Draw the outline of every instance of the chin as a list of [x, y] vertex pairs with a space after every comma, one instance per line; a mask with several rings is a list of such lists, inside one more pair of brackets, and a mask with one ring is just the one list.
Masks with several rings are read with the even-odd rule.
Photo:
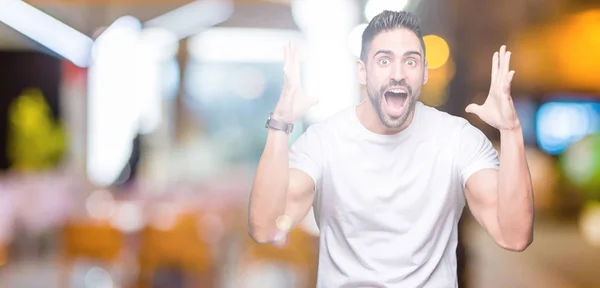
[[382, 117], [380, 117], [381, 123], [386, 127], [390, 129], [398, 129], [402, 127], [405, 123], [407, 118], [404, 114], [399, 117], [393, 117], [389, 115], [385, 115]]
[[394, 113], [387, 113], [386, 108], [384, 103], [382, 103], [381, 107], [378, 112], [379, 112], [379, 117], [382, 124], [386, 127], [390, 129], [397, 129], [401, 128], [406, 122], [409, 117], [413, 107], [412, 103], [407, 103], [401, 110]]
[[412, 110], [414, 110], [416, 99], [409, 94], [402, 108], [397, 110], [390, 109], [387, 105], [384, 94], [380, 94], [377, 96], [371, 96], [375, 94], [375, 93], [369, 95], [369, 99], [372, 106], [375, 110], [380, 120], [380, 123], [385, 127], [391, 130], [397, 130], [401, 128], [406, 122], [409, 117]]

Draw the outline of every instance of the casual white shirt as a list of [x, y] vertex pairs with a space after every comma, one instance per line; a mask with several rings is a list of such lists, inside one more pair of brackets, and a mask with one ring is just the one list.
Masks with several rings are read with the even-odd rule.
[[418, 102], [413, 122], [406, 130], [394, 135], [378, 135], [365, 128], [358, 120], [355, 106], [350, 107], [321, 123], [310, 126], [293, 144], [290, 150], [290, 168], [300, 169], [312, 177], [315, 183], [315, 199], [313, 206], [320, 233], [320, 247], [317, 288], [389, 287], [432, 287], [436, 288], [457, 287], [457, 270], [456, 255], [458, 222], [465, 204], [464, 188], [467, 180], [473, 173], [482, 169], [499, 167], [497, 152], [485, 135], [466, 120], [446, 113]]

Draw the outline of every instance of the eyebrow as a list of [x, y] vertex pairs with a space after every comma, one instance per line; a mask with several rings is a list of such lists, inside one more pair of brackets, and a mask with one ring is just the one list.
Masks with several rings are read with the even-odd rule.
[[[385, 54], [394, 55], [394, 52], [390, 50], [378, 50], [373, 56], [373, 58], [380, 54]], [[417, 55], [422, 58], [422, 56], [420, 52], [419, 51], [411, 50], [410, 51], [406, 51], [403, 55], [403, 56], [416, 55]]]

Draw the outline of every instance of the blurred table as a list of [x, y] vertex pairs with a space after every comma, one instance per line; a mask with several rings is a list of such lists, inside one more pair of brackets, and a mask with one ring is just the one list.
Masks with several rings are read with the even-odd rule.
[[467, 276], [470, 287], [485, 288], [502, 288], [506, 287], [519, 288], [539, 287], [550, 288], [581, 288], [600, 287], [600, 247], [593, 247], [585, 242], [578, 230], [577, 223], [558, 223], [547, 220], [536, 221], [534, 242], [526, 251], [519, 253], [507, 251], [497, 246], [482, 228], [474, 221], [467, 221], [465, 227], [465, 245], [468, 250]]

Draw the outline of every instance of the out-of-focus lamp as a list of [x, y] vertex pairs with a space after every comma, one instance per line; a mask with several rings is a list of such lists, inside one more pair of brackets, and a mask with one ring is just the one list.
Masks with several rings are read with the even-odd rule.
[[567, 179], [584, 194], [585, 199], [600, 201], [600, 134], [593, 134], [585, 137], [579, 141], [573, 144], [562, 154], [560, 159], [562, 170]]
[[596, 201], [591, 201], [586, 203], [580, 215], [579, 224], [580, 232], [585, 241], [589, 244], [593, 246], [600, 247], [600, 202]]
[[[524, 89], [565, 90], [596, 91], [600, 92], [600, 82], [597, 75], [600, 75], [600, 66], [596, 64], [600, 62], [600, 42], [597, 37], [600, 33], [600, 9], [590, 10], [567, 16], [551, 24], [540, 27], [535, 27], [526, 32], [515, 37], [508, 46], [513, 50], [511, 65], [520, 77], [515, 77], [515, 85]], [[564, 40], [567, 34], [568, 40]]]

